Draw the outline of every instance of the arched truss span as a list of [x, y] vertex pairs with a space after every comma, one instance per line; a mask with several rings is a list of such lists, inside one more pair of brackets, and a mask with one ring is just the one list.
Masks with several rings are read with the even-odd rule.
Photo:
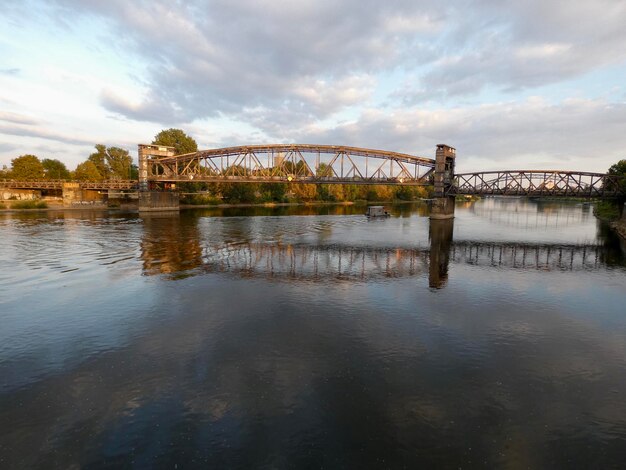
[[515, 170], [513, 171], [496, 171], [458, 174], [454, 174], [454, 181], [447, 191], [448, 195], [491, 195], [514, 196], [547, 197], [585, 197], [596, 198], [613, 197], [624, 195], [626, 191], [625, 177], [598, 173], [552, 170]]
[[324, 145], [292, 144], [279, 144], [275, 145], [251, 145], [208, 150], [170, 157], [148, 159], [148, 179], [152, 181], [177, 182], [202, 181], [209, 182], [285, 182], [289, 181], [305, 183], [390, 184], [421, 185], [429, 184], [429, 177], [434, 170], [435, 161], [431, 159], [394, 152], [353, 147]]

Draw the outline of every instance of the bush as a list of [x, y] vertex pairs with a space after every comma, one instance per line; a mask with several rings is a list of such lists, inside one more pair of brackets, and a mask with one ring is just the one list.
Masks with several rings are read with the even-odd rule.
[[184, 204], [195, 205], [216, 205], [221, 203], [222, 201], [218, 198], [214, 196], [205, 195], [197, 194], [191, 195], [186, 195], [182, 198], [180, 202]]
[[12, 203], [11, 208], [14, 209], [39, 209], [48, 208], [47, 203], [43, 201], [29, 200], [21, 201]]
[[600, 219], [607, 221], [612, 221], [617, 220], [620, 216], [620, 205], [615, 201], [601, 201], [596, 203], [594, 209], [594, 215]]

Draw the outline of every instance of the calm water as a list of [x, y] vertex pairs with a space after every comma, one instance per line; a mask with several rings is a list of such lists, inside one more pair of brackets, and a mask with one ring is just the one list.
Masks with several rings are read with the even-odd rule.
[[626, 258], [618, 240], [595, 220], [588, 205], [488, 199], [458, 207], [454, 223], [429, 223], [427, 206], [405, 205], [391, 208], [392, 218], [367, 221], [355, 207], [198, 210], [169, 216], [70, 212], [1, 215], [0, 225], [0, 468], [414, 468], [419, 465], [452, 468], [618, 468], [626, 461]]

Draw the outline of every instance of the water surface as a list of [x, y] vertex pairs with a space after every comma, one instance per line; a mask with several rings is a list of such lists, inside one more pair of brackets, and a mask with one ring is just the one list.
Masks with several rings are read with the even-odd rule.
[[427, 205], [390, 206], [391, 219], [366, 220], [362, 208], [340, 206], [193, 210], [174, 215], [150, 215], [98, 212], [49, 212], [2, 215], [0, 225], [0, 468], [136, 467], [271, 468], [311, 467], [394, 468], [425, 466], [451, 467], [618, 468], [626, 458], [626, 260], [619, 241], [593, 217], [589, 205], [508, 199], [489, 199], [457, 206], [454, 223], [429, 223]]

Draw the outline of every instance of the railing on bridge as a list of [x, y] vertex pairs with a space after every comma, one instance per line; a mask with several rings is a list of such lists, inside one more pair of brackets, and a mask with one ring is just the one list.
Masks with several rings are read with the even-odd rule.
[[566, 171], [528, 170], [517, 170], [513, 171], [497, 171], [457, 174], [453, 183], [448, 189], [448, 195], [486, 195], [548, 197], [570, 197], [603, 198], [624, 195], [626, 190], [623, 177], [599, 173]]
[[183, 155], [147, 158], [148, 180], [166, 182], [185, 182], [194, 181], [217, 182], [291, 182], [312, 183], [385, 184], [425, 185], [430, 183], [430, 179], [435, 163], [432, 159], [394, 152], [342, 146], [290, 144], [243, 146], [201, 151]]
[[64, 185], [73, 184], [77, 185], [82, 189], [105, 190], [111, 189], [126, 190], [138, 189], [138, 180], [111, 180], [89, 181], [63, 180], [0, 180], [0, 188], [13, 189], [55, 190], [62, 190]]

